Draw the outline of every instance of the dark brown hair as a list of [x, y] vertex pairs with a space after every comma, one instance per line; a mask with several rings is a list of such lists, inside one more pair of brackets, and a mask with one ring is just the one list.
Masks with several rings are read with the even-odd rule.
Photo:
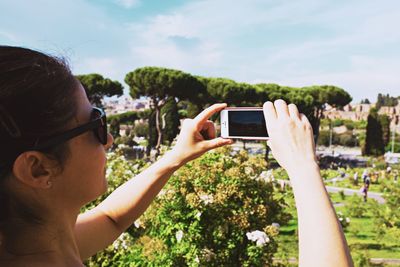
[[[74, 95], [78, 83], [67, 65], [65, 60], [26, 48], [6, 46], [0, 46], [0, 229], [8, 215], [8, 210], [13, 207], [12, 203], [18, 203], [22, 201], [13, 201], [12, 196], [5, 186], [6, 179], [10, 178], [13, 164], [18, 155], [25, 151], [34, 144], [38, 138], [47, 136], [64, 129], [76, 114], [76, 105]], [[62, 166], [68, 155], [68, 147], [66, 143], [42, 151], [55, 160]], [[25, 220], [38, 219], [30, 212], [28, 207], [18, 207], [21, 217], [25, 217]]]

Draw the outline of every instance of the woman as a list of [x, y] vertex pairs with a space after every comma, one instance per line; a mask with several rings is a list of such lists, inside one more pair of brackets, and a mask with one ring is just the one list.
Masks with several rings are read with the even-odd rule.
[[[216, 104], [201, 112], [196, 118], [185, 120], [175, 146], [153, 165], [117, 189], [97, 207], [83, 214], [79, 214], [80, 208], [104, 193], [107, 187], [105, 176], [106, 152], [113, 142], [112, 136], [107, 132], [105, 115], [101, 110], [91, 106], [82, 86], [74, 77], [63, 61], [29, 49], [1, 46], [0, 51], [0, 140], [2, 149], [0, 155], [0, 266], [83, 266], [82, 261], [108, 246], [142, 214], [167, 181], [174, 171], [187, 162], [196, 158], [211, 149], [233, 143], [228, 139], [216, 138], [214, 124], [207, 119], [227, 106], [223, 104]], [[323, 185], [315, 158], [311, 128], [305, 116], [298, 113], [296, 106], [276, 100], [275, 105], [270, 102], [265, 103], [264, 110], [271, 139], [269, 143], [273, 154], [290, 175], [295, 195], [299, 217], [300, 253], [300, 264], [307, 266], [347, 266], [352, 264], [343, 234]]]

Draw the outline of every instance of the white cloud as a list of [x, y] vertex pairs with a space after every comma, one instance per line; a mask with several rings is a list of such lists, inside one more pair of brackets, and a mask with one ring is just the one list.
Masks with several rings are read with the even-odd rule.
[[140, 0], [115, 0], [116, 3], [121, 6], [128, 9], [134, 7], [138, 6], [140, 4]]
[[[40, 0], [34, 3], [18, 0], [0, 1], [0, 10], [5, 10], [0, 19], [0, 40], [45, 50], [72, 51], [75, 73], [99, 72], [108, 77], [122, 81], [126, 73], [138, 67], [150, 65], [177, 68], [197, 75], [226, 77], [243, 82], [265, 81], [297, 86], [327, 83], [340, 86], [347, 90], [358, 100], [365, 95], [376, 97], [377, 93], [385, 90], [399, 96], [400, 79], [398, 74], [400, 55], [397, 48], [400, 41], [400, 32], [396, 29], [400, 22], [400, 4], [394, 0], [375, 1], [371, 0], [356, 0], [349, 2], [310, 0], [288, 1], [258, 0], [239, 1], [217, 0], [188, 1], [151, 17], [147, 16], [133, 17], [122, 22], [114, 17], [94, 1], [74, 0], [59, 3], [49, 0]], [[148, 3], [138, 0], [114, 0], [115, 4], [128, 8]], [[26, 23], [15, 23], [15, 17], [26, 18], [30, 26], [26, 28]]]
[[0, 38], [4, 38], [9, 41], [16, 42], [18, 41], [18, 38], [13, 34], [9, 32], [2, 30], [0, 30]]
[[[366, 95], [373, 100], [379, 92], [388, 91], [395, 95], [400, 95], [400, 79], [396, 73], [399, 68], [400, 54], [388, 55], [389, 51], [384, 48], [400, 42], [400, 34], [396, 28], [400, 23], [400, 9], [392, 7], [398, 4], [394, 1], [384, 4], [373, 1], [357, 1], [345, 4], [323, 1], [306, 0], [290, 2], [261, 1], [257, 0], [232, 2], [225, 0], [215, 1], [207, 0], [188, 3], [170, 12], [158, 15], [132, 27], [131, 51], [133, 59], [141, 65], [155, 65], [178, 68], [196, 74], [208, 76], [224, 76], [240, 81], [275, 81], [285, 85], [304, 86], [315, 84], [331, 84], [341, 86], [352, 94], [357, 102]], [[310, 29], [310, 31], [288, 41], [275, 41], [282, 37], [279, 31], [283, 27], [290, 29]], [[249, 33], [258, 34], [263, 42], [255, 44], [245, 40]], [[182, 47], [175, 36], [192, 40], [189, 45]]]

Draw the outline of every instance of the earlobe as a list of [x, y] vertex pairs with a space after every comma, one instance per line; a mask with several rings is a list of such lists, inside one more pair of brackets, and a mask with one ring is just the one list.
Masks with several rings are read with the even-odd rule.
[[36, 188], [41, 188], [43, 189], [50, 188], [52, 184], [51, 183], [52, 170], [49, 168], [50, 164], [48, 163], [49, 159], [42, 153], [35, 151], [29, 151], [25, 152], [18, 156], [14, 163], [13, 168], [13, 173], [16, 179], [22, 183], [31, 187]]

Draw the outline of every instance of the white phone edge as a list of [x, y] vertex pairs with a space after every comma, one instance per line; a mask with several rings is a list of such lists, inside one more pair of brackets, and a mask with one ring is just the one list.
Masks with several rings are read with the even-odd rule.
[[250, 137], [242, 136], [244, 137], [238, 136], [229, 136], [229, 131], [228, 114], [228, 110], [239, 110], [237, 109], [244, 110], [262, 110], [262, 108], [256, 108], [252, 107], [248, 108], [244, 107], [239, 107], [241, 108], [228, 108], [224, 109], [220, 112], [221, 130], [221, 137], [223, 138], [232, 139], [236, 139], [255, 140], [268, 140], [271, 138], [267, 137]]

